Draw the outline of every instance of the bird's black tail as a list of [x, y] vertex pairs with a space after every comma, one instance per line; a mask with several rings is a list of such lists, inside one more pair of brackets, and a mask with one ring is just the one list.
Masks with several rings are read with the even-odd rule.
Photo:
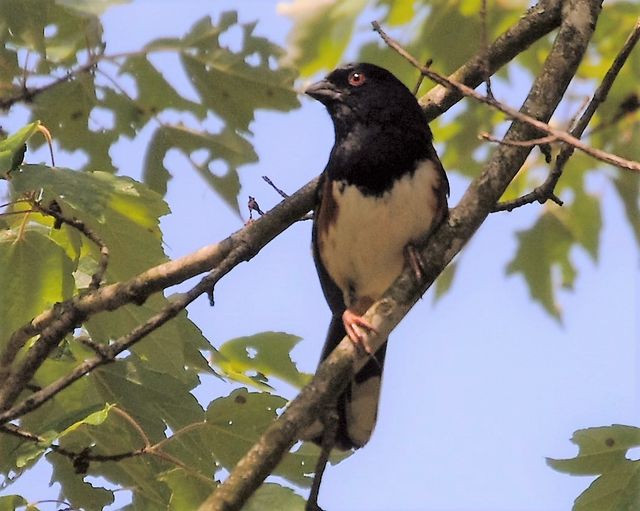
[[[345, 450], [362, 447], [370, 438], [376, 422], [381, 386], [381, 381], [386, 350], [386, 341], [382, 346], [367, 363], [354, 377], [337, 401], [338, 425], [335, 447]], [[346, 334], [341, 316], [333, 316], [321, 357], [321, 362], [329, 355]], [[320, 444], [322, 440], [322, 433], [313, 441]]]

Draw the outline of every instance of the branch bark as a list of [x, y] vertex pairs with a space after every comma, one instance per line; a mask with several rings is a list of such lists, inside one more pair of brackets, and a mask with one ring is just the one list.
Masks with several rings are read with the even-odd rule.
[[[530, 147], [500, 145], [495, 151], [480, 176], [473, 181], [458, 205], [452, 210], [448, 221], [437, 229], [422, 252], [425, 264], [425, 279], [418, 285], [410, 269], [406, 269], [384, 296], [370, 308], [365, 317], [376, 329], [379, 334], [369, 340], [372, 348], [377, 349], [392, 330], [422, 295], [443, 269], [462, 248], [484, 221], [531, 151]], [[271, 425], [260, 439], [238, 463], [227, 479], [201, 506], [200, 511], [230, 511], [239, 509], [272, 470], [305, 428], [314, 421], [331, 395], [340, 392], [353, 373], [365, 364], [368, 358], [358, 352], [346, 337], [319, 368], [314, 378], [290, 404], [281, 417]], [[548, 121], [564, 94], [590, 41], [601, 6], [601, 0], [570, 0], [563, 5], [561, 25], [551, 50], [520, 111], [544, 122]], [[505, 136], [505, 140], [528, 140], [537, 136], [538, 130], [526, 123], [514, 120]]]
[[[106, 286], [64, 302], [42, 313], [13, 333], [5, 349], [0, 355], [0, 425], [20, 410], [34, 409], [25, 402], [14, 406], [15, 401], [52, 349], [83, 320], [99, 312], [116, 309], [129, 303], [142, 303], [152, 294], [216, 267], [240, 244], [247, 245], [246, 253], [241, 260], [249, 260], [263, 247], [313, 207], [314, 192], [317, 181], [313, 180], [262, 218], [218, 243], [204, 247], [194, 253], [153, 268], [127, 281]], [[488, 57], [482, 51], [451, 75], [468, 86], [475, 87], [482, 81], [487, 71], [494, 72], [539, 38], [544, 36], [559, 25], [561, 0], [542, 0], [522, 17], [519, 22], [487, 48]], [[428, 119], [432, 120], [452, 106], [464, 96], [456, 90], [436, 86], [420, 100]], [[18, 368], [12, 368], [16, 357], [27, 341], [37, 335], [41, 335]]]
[[[218, 266], [234, 251], [236, 265], [253, 257], [268, 243], [312, 208], [318, 179], [314, 179], [263, 217], [239, 230], [221, 242], [204, 247], [196, 252], [153, 268], [127, 281], [106, 286], [66, 301], [39, 315], [12, 335], [7, 346], [0, 356], [0, 425], [12, 419], [15, 412], [10, 413], [10, 409], [42, 363], [64, 336], [73, 331], [76, 326], [90, 316], [102, 311], [113, 310], [130, 303], [142, 303], [151, 295]], [[27, 340], [37, 334], [41, 334], [17, 368], [12, 367], [16, 356]]]

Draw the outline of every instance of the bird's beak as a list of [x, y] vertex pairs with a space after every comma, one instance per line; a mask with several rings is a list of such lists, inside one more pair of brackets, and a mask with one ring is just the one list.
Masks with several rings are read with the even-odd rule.
[[319, 101], [324, 104], [338, 100], [341, 96], [340, 91], [330, 82], [326, 80], [321, 80], [308, 87], [305, 91], [306, 94]]

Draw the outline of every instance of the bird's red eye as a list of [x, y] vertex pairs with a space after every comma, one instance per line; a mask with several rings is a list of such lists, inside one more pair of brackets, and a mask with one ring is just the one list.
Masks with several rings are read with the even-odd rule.
[[364, 84], [366, 78], [364, 74], [365, 73], [353, 71], [355, 72], [351, 72], [348, 78], [348, 83], [353, 86], [358, 87]]

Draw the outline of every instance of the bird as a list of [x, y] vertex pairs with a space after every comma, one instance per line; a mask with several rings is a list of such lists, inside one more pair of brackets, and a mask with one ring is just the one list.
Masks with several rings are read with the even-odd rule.
[[[332, 316], [320, 362], [329, 355], [346, 334], [354, 344], [370, 353], [369, 361], [354, 376], [337, 402], [337, 428], [334, 447], [343, 450], [358, 449], [369, 441], [376, 422], [387, 341], [377, 352], [371, 353], [366, 341], [368, 334], [376, 331], [362, 316], [373, 303], [381, 297], [408, 264], [420, 271], [420, 259], [416, 250], [448, 215], [449, 182], [433, 145], [433, 137], [424, 113], [411, 91], [391, 72], [374, 64], [363, 62], [343, 65], [306, 89], [305, 93], [325, 106], [333, 122], [335, 141], [318, 186], [312, 233], [312, 251], [322, 290], [331, 311]], [[311, 429], [312, 440], [321, 446], [323, 427], [318, 421]]]

